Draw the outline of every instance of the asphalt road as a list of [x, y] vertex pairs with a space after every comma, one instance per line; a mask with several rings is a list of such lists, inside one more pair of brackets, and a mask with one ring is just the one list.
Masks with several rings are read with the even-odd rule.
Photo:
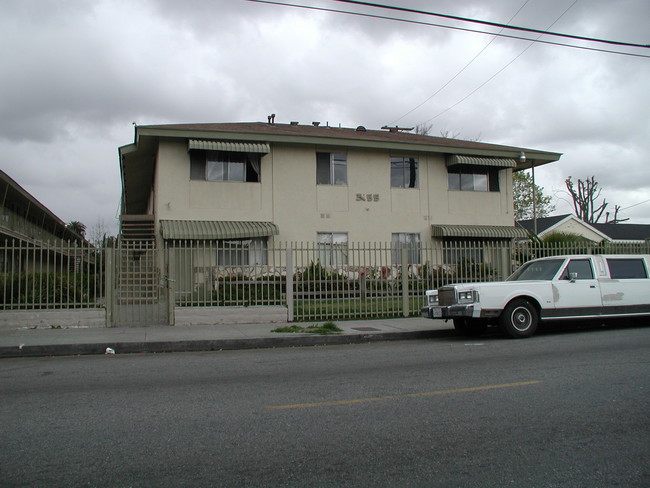
[[35, 486], [152, 487], [160, 486], [287, 487], [646, 487], [650, 486], [650, 328], [610, 329], [543, 334], [519, 342], [496, 336], [470, 341], [458, 338], [288, 349], [171, 354], [5, 359], [0, 361], [0, 486]]

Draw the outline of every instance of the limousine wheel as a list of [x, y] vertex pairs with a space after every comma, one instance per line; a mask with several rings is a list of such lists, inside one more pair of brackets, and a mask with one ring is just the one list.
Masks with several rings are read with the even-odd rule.
[[526, 338], [532, 336], [536, 331], [538, 323], [538, 312], [534, 305], [524, 299], [517, 299], [512, 301], [506, 306], [499, 319], [499, 323], [503, 331], [512, 338]]
[[464, 335], [474, 337], [479, 336], [484, 333], [487, 327], [487, 322], [480, 320], [473, 319], [467, 318], [454, 318], [453, 322], [455, 330]]

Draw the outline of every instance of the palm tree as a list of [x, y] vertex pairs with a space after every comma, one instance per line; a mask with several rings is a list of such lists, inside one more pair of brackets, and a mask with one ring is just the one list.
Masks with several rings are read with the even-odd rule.
[[83, 237], [85, 236], [86, 229], [86, 225], [78, 221], [70, 221], [72, 222], [68, 223], [66, 227], [73, 232]]

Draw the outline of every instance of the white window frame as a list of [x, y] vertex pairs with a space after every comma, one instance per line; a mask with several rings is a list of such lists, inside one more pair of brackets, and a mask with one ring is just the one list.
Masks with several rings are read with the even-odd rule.
[[317, 232], [317, 240], [319, 261], [322, 266], [343, 266], [348, 264], [348, 232]]
[[422, 264], [421, 253], [421, 237], [419, 233], [392, 233], [392, 262], [396, 265], [403, 265], [402, 260], [402, 248], [408, 248], [408, 264]]
[[218, 266], [260, 266], [268, 264], [268, 237], [255, 237], [257, 238], [239, 239], [231, 239], [217, 240], [216, 261]]

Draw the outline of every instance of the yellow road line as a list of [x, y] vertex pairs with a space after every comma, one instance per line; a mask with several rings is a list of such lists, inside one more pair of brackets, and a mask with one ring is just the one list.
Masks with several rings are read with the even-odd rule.
[[295, 404], [272, 406], [267, 406], [266, 409], [275, 410], [321, 407], [326, 406], [349, 405], [354, 404], [398, 399], [422, 397], [479, 391], [517, 387], [531, 385], [541, 383], [541, 381], [527, 381], [525, 382], [520, 382], [503, 384], [472, 387], [416, 393], [375, 397], [362, 398], [345, 400], [329, 401], [310, 403]]

